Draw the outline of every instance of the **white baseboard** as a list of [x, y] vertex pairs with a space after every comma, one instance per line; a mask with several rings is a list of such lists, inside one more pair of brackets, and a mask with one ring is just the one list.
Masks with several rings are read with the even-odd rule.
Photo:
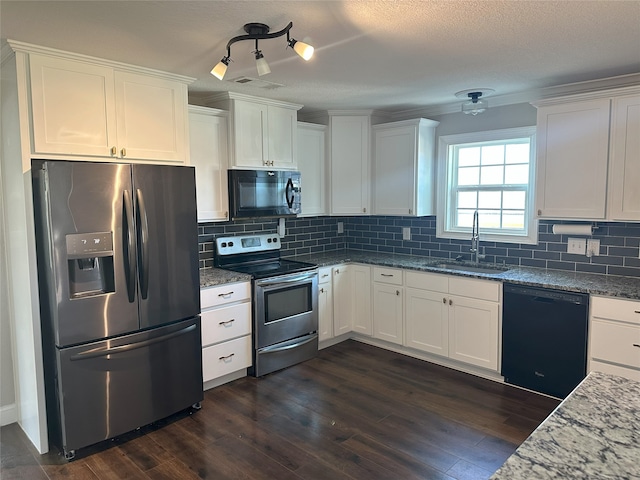
[[17, 410], [17, 405], [14, 403], [4, 406], [0, 406], [0, 426], [4, 426], [18, 421]]

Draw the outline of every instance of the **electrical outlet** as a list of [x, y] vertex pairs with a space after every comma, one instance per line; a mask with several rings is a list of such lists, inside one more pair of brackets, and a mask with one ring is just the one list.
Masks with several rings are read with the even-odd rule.
[[403, 235], [403, 240], [411, 240], [411, 231], [410, 227], [403, 227], [402, 231]]
[[337, 222], [337, 233], [340, 234], [344, 233], [344, 227], [343, 222]]
[[573, 238], [569, 237], [567, 247], [567, 253], [573, 254], [586, 255], [586, 239], [582, 238]]
[[586, 249], [586, 253], [588, 257], [597, 256], [599, 255], [600, 245], [600, 239], [588, 239]]

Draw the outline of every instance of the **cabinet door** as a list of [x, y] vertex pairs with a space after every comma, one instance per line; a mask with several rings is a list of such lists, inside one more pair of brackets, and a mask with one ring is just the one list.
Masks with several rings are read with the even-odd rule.
[[537, 191], [536, 200], [539, 217], [546, 218], [605, 219], [605, 207], [607, 180], [607, 169], [609, 130], [609, 98], [575, 103], [539, 107], [537, 126]]
[[352, 305], [353, 331], [367, 335], [372, 335], [371, 298], [371, 267], [362, 265], [350, 265], [350, 275], [351, 279], [353, 304]]
[[499, 319], [500, 311], [498, 303], [462, 297], [450, 296], [449, 319], [449, 357], [460, 361], [489, 369], [498, 372], [499, 344]]
[[332, 271], [333, 277], [333, 298], [334, 312], [333, 323], [334, 321], [333, 329], [334, 337], [352, 331], [352, 305], [353, 305], [350, 273], [350, 267], [344, 266], [334, 267]]
[[187, 147], [186, 143], [188, 123], [187, 116], [187, 94], [186, 85], [175, 81], [127, 72], [115, 71], [115, 87], [117, 120], [118, 156], [125, 158], [180, 162], [187, 162]]
[[318, 311], [319, 315], [318, 322], [318, 331], [319, 341], [321, 341], [333, 338], [333, 302], [332, 283], [329, 282], [318, 285]]
[[375, 130], [374, 163], [374, 213], [380, 215], [413, 215], [415, 192], [417, 131], [413, 126]]
[[267, 159], [270, 165], [277, 168], [290, 169], [296, 169], [297, 166], [295, 157], [297, 141], [297, 111], [292, 109], [274, 106], [268, 106], [268, 131], [267, 135], [268, 153]]
[[233, 131], [232, 140], [234, 148], [233, 161], [235, 167], [248, 167], [250, 168], [267, 166], [268, 145], [266, 135], [268, 115], [268, 110], [267, 105], [240, 100], [234, 100], [233, 107]]
[[227, 171], [228, 167], [227, 146], [227, 122], [226, 118], [194, 110], [189, 112], [190, 142], [190, 164], [196, 167], [196, 187], [198, 218], [199, 222], [227, 220], [228, 214]]
[[405, 346], [448, 357], [449, 332], [448, 327], [448, 302], [445, 294], [412, 288], [405, 288], [405, 315], [406, 321]]
[[331, 196], [331, 213], [339, 215], [361, 215], [370, 213], [369, 200], [370, 169], [369, 164], [369, 116], [332, 116], [331, 121], [331, 180], [330, 184]]
[[325, 195], [325, 126], [298, 123], [297, 156], [298, 169], [301, 173], [301, 184], [303, 193], [302, 210], [302, 216], [312, 216], [323, 215], [327, 214]]
[[610, 181], [609, 186], [611, 202], [610, 206], [609, 217], [614, 220], [640, 220], [640, 95], [634, 95], [613, 99], [612, 116], [610, 166]]
[[111, 68], [69, 60], [31, 54], [30, 61], [31, 91], [34, 153], [42, 153], [95, 156], [109, 156], [112, 148], [117, 146], [116, 131], [116, 115], [113, 84], [113, 72]]
[[397, 344], [403, 344], [403, 330], [402, 326], [403, 312], [403, 287], [385, 284], [373, 283], [373, 337]]

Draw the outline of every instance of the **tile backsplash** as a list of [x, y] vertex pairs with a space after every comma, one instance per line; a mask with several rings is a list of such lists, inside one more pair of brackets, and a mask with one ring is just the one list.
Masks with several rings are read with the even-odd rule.
[[[454, 259], [459, 256], [470, 260], [470, 241], [436, 238], [436, 217], [409, 217], [370, 216], [366, 217], [315, 217], [286, 219], [286, 235], [282, 240], [282, 256], [288, 256], [336, 250], [345, 248], [358, 250], [427, 256]], [[552, 224], [572, 222], [539, 221], [539, 245], [512, 244], [480, 241], [486, 255], [484, 262], [606, 274], [640, 277], [640, 223], [598, 222], [592, 238], [600, 240], [600, 255], [591, 257], [567, 253], [567, 235], [552, 234]], [[219, 223], [199, 224], [200, 268], [213, 267], [214, 241], [216, 236], [276, 231], [277, 219], [258, 219]], [[411, 240], [402, 240], [402, 227], [411, 228]], [[338, 234], [338, 221], [343, 223], [344, 233]]]

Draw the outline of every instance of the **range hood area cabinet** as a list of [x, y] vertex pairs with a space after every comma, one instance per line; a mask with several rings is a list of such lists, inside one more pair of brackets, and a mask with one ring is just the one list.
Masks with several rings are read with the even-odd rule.
[[537, 156], [536, 207], [539, 218], [592, 220], [635, 221], [640, 220], [640, 108], [640, 86], [540, 101], [534, 105], [538, 108], [537, 121]]
[[230, 92], [222, 92], [203, 99], [207, 106], [223, 109], [229, 111], [229, 161], [230, 168], [271, 169], [297, 169], [296, 153], [297, 135], [297, 112], [303, 105], [282, 102]]
[[423, 216], [435, 214], [435, 194], [434, 190], [435, 160], [435, 131], [439, 122], [422, 118], [377, 125], [372, 126], [374, 139], [373, 182], [373, 215], [384, 215]]
[[32, 153], [37, 156], [54, 158], [103, 157], [109, 159], [144, 160], [160, 162], [187, 163], [188, 156], [187, 86], [194, 79], [61, 51], [10, 41], [11, 48], [28, 54], [26, 80], [30, 94], [30, 107], [32, 131]]

